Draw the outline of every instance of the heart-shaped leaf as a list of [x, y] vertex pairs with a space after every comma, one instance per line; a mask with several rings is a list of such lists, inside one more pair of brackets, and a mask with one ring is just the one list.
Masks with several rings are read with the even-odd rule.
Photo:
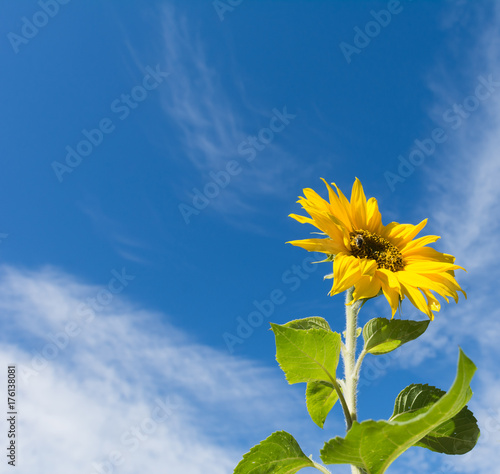
[[303, 382], [324, 381], [335, 381], [335, 375], [340, 353], [340, 347], [341, 343], [340, 334], [324, 329], [294, 329], [286, 326], [270, 323], [275, 336], [277, 349], [276, 358], [285, 374], [287, 381], [291, 384]]
[[351, 464], [363, 469], [369, 474], [382, 474], [394, 460], [410, 447], [415, 445], [423, 438], [454, 417], [461, 411], [471, 397], [470, 382], [476, 369], [472, 361], [460, 350], [456, 379], [448, 392], [432, 404], [423, 408], [417, 416], [406, 421], [379, 421], [369, 420], [361, 423], [355, 422], [344, 438], [337, 437], [326, 443], [321, 452], [321, 458], [325, 464]]
[[[471, 411], [465, 406], [460, 412], [453, 417], [434, 429], [418, 442], [414, 445], [419, 446], [438, 452], [451, 455], [468, 453], [476, 445], [480, 432], [477, 421]], [[412, 384], [403, 390], [396, 399], [394, 411], [390, 421], [407, 421], [418, 416], [431, 405], [445, 395], [445, 392], [435, 387], [419, 384]]]
[[372, 354], [384, 354], [394, 350], [403, 344], [415, 339], [425, 332], [430, 322], [431, 321], [389, 320], [385, 318], [376, 318], [367, 322], [363, 329], [363, 336], [365, 343], [365, 350]]

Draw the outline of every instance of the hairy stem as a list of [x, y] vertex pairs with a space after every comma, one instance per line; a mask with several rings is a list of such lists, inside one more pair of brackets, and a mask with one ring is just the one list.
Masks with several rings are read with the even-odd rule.
[[[358, 366], [356, 362], [357, 322], [357, 318], [361, 305], [360, 300], [352, 304], [354, 287], [346, 291], [346, 320], [345, 345], [343, 355], [345, 378], [345, 398], [350, 414], [351, 422], [346, 418], [347, 431], [351, 428], [353, 422], [357, 420], [356, 400], [357, 392], [357, 386], [360, 361]], [[355, 474], [364, 472], [355, 466], [351, 466], [351, 472]]]
[[352, 424], [353, 419], [352, 421], [350, 410], [340, 386], [337, 381], [333, 378], [331, 378], [331, 381], [340, 401], [343, 410], [347, 425], [350, 427]]
[[[357, 383], [358, 379], [356, 369], [357, 316], [360, 308], [360, 303], [358, 302], [351, 304], [352, 299], [353, 287], [346, 291], [346, 322], [345, 341], [344, 362], [344, 366], [346, 391], [345, 396], [351, 417], [352, 421], [357, 421], [356, 401]], [[351, 426], [347, 425], [348, 431]]]

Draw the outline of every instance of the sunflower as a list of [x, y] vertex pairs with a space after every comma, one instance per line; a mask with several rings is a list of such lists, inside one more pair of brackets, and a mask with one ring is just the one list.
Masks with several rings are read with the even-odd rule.
[[290, 241], [290, 243], [308, 250], [327, 254], [327, 260], [333, 260], [333, 273], [324, 278], [333, 278], [333, 285], [329, 295], [334, 295], [353, 287], [353, 302], [383, 294], [391, 306], [393, 317], [403, 298], [407, 297], [414, 306], [424, 313], [432, 320], [434, 316], [433, 311], [440, 311], [440, 304], [433, 292], [441, 296], [449, 303], [448, 297], [452, 297], [457, 303], [459, 290], [466, 296], [455, 279], [454, 270], [463, 268], [454, 264], [456, 258], [426, 246], [436, 241], [441, 237], [432, 235], [415, 238], [427, 223], [427, 218], [417, 225], [393, 223], [383, 226], [376, 198], [366, 199], [361, 182], [356, 178], [352, 190], [350, 202], [333, 182], [337, 193], [323, 180], [328, 188], [329, 202], [324, 199], [311, 189], [304, 189], [304, 197], [299, 197], [298, 201], [310, 217], [306, 217], [294, 214], [289, 215], [301, 223], [310, 223], [320, 230], [327, 238], [315, 238]]

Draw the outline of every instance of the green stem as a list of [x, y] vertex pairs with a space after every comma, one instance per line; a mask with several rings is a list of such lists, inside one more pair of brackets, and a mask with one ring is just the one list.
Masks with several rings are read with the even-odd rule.
[[[353, 294], [354, 288], [352, 287], [346, 291], [346, 320], [345, 345], [343, 355], [345, 378], [345, 397], [348, 408], [350, 414], [351, 422], [346, 418], [347, 432], [351, 427], [353, 422], [357, 420], [357, 415], [356, 402], [358, 375], [361, 361], [356, 365], [357, 320], [357, 317], [362, 304], [360, 301], [350, 304], [353, 299]], [[355, 466], [351, 466], [351, 472], [355, 474], [364, 472]]]
[[357, 380], [359, 380], [359, 375], [362, 362], [367, 353], [367, 350], [366, 352], [364, 348], [358, 357], [358, 358], [356, 362], [355, 369], [355, 375]]
[[343, 393], [338, 383], [335, 378], [330, 378], [331, 381], [334, 388], [337, 393], [339, 399], [342, 406], [347, 425], [350, 427], [352, 424], [352, 420], [349, 408]]
[[323, 466], [313, 461], [314, 465], [315, 468], [319, 470], [325, 474], [331, 474], [329, 470], [328, 470]]
[[[345, 348], [343, 356], [344, 362], [344, 366], [346, 391], [345, 396], [351, 417], [352, 421], [357, 421], [356, 401], [357, 381], [356, 367], [357, 317], [360, 307], [360, 302], [349, 304], [353, 300], [352, 295], [354, 288], [349, 288], [346, 293], [346, 320], [345, 343]], [[351, 426], [349, 423], [346, 430], [349, 430]]]

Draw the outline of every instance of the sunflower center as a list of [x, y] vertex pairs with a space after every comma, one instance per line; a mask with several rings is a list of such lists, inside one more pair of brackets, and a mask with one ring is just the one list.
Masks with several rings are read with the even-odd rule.
[[358, 258], [368, 258], [376, 261], [378, 268], [387, 269], [394, 272], [404, 269], [404, 261], [401, 253], [398, 248], [385, 239], [376, 234], [363, 230], [357, 230], [350, 233], [350, 242], [352, 255]]

